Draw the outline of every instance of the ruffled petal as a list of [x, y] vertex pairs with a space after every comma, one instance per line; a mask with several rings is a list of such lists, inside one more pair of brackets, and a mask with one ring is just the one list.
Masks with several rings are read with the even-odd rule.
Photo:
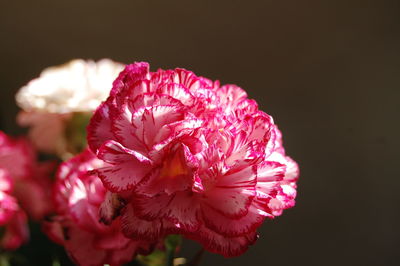
[[87, 128], [87, 138], [88, 144], [92, 152], [96, 154], [98, 149], [100, 148], [102, 144], [108, 140], [114, 139], [111, 128], [111, 122], [109, 112], [110, 112], [110, 108], [107, 102], [103, 102], [97, 109], [91, 119], [89, 124]]
[[283, 178], [286, 170], [286, 166], [280, 163], [271, 161], [267, 161], [258, 165], [257, 172], [257, 184], [256, 188], [257, 192], [257, 198], [262, 199], [269, 199], [275, 196], [279, 188], [280, 182]]
[[114, 141], [108, 141], [99, 149], [98, 157], [108, 163], [106, 167], [99, 168], [95, 171], [102, 180], [107, 189], [113, 192], [123, 192], [134, 188], [139, 182], [143, 181], [148, 173], [149, 172], [151, 163], [148, 158], [134, 151], [125, 148], [120, 144]]
[[102, 234], [95, 235], [95, 239], [93, 243], [95, 248], [106, 250], [116, 250], [125, 249], [127, 245], [131, 242], [131, 240], [127, 238], [122, 234], [119, 232], [119, 228], [115, 226], [109, 229], [111, 229]]
[[92, 248], [95, 240], [95, 235], [88, 232], [77, 227], [69, 227], [66, 233], [66, 237], [65, 246], [70, 256], [78, 265], [87, 266], [95, 266], [102, 265], [106, 259], [107, 253], [103, 250]]
[[138, 110], [133, 114], [132, 121], [132, 125], [135, 129], [135, 133], [137, 137], [141, 142], [145, 144], [148, 150], [156, 143], [163, 141], [170, 133], [169, 131], [161, 130], [164, 126], [177, 121], [184, 119], [182, 107], [178, 106], [170, 105], [172, 106], [163, 106], [159, 105], [161, 106], [157, 106], [146, 108], [142, 108]]
[[88, 204], [86, 190], [83, 184], [80, 180], [77, 180], [76, 184], [72, 187], [72, 191], [69, 200], [69, 207], [71, 215], [75, 221], [80, 227], [90, 231], [90, 230], [95, 229], [94, 226], [96, 227], [99, 218], [95, 219], [92, 217], [89, 210], [94, 207]]
[[191, 239], [196, 240], [203, 244], [205, 249], [211, 252], [218, 253], [226, 257], [231, 257], [238, 256], [244, 253], [248, 249], [249, 245], [253, 245], [258, 238], [257, 232], [252, 232], [244, 236], [228, 238], [218, 234], [204, 227], [195, 234], [188, 234], [185, 236]]
[[3, 169], [0, 168], [0, 191], [8, 193], [12, 192], [14, 185], [13, 179], [12, 179], [10, 174], [9, 174], [7, 170]]
[[139, 187], [136, 192], [139, 194], [152, 196], [164, 192], [168, 194], [186, 190], [192, 187], [195, 181], [196, 173], [198, 166], [197, 160], [191, 153], [188, 147], [182, 144], [178, 144], [169, 149], [174, 149], [174, 152], [170, 151], [167, 158], [164, 159], [162, 165], [156, 168], [154, 168], [148, 176], [148, 181]]
[[218, 176], [214, 187], [207, 189], [205, 189], [203, 201], [209, 207], [226, 216], [235, 219], [242, 217], [247, 214], [248, 208], [256, 194], [255, 186], [257, 181], [256, 176], [256, 169], [253, 167], [248, 167], [236, 172], [228, 172], [226, 175]]
[[163, 228], [161, 220], [158, 219], [153, 221], [148, 221], [137, 217], [131, 204], [128, 204], [122, 211], [122, 216], [121, 220], [122, 228], [122, 233], [127, 237], [136, 240], [144, 240], [153, 241], [159, 239], [163, 234]]
[[187, 106], [191, 106], [195, 103], [195, 99], [193, 95], [190, 93], [189, 89], [185, 88], [184, 85], [177, 83], [168, 83], [170, 84], [165, 84], [165, 85], [158, 88], [157, 92], [161, 94], [166, 94], [177, 100], [181, 103]]
[[238, 219], [232, 219], [220, 214], [211, 208], [206, 207], [202, 209], [203, 217], [206, 227], [223, 236], [228, 237], [234, 237], [243, 236], [255, 231], [263, 222], [266, 216], [272, 216], [257, 207], [257, 204], [252, 204], [249, 208], [248, 213], [244, 216]]
[[244, 90], [237, 86], [232, 84], [228, 84], [230, 85], [226, 85], [222, 86], [216, 90], [217, 94], [220, 99], [220, 103], [221, 105], [226, 107], [224, 111], [227, 113], [229, 113], [236, 109], [236, 105], [242, 100], [247, 98], [247, 94]]
[[0, 226], [3, 226], [10, 222], [11, 219], [13, 219], [14, 215], [20, 210], [17, 201], [17, 199], [7, 193], [0, 191]]
[[107, 261], [108, 261], [110, 265], [123, 265], [132, 261], [134, 258], [137, 252], [141, 249], [142, 243], [138, 241], [129, 241], [125, 248], [117, 250], [113, 250], [113, 251], [108, 253]]
[[113, 87], [110, 93], [111, 96], [114, 96], [121, 92], [123, 88], [125, 88], [126, 84], [129, 84], [134, 82], [138, 80], [145, 79], [149, 74], [149, 64], [145, 62], [136, 62], [133, 64], [127, 65], [124, 70], [120, 73], [116, 80], [113, 83]]
[[0, 244], [1, 247], [7, 250], [12, 250], [16, 249], [29, 240], [29, 229], [27, 223], [27, 217], [24, 211], [18, 210], [9, 221], [7, 225], [5, 225], [4, 229], [4, 233], [1, 239]]
[[126, 147], [139, 153], [146, 155], [149, 151], [145, 144], [142, 140], [137, 137], [135, 128], [132, 123], [132, 114], [135, 110], [129, 107], [129, 105], [123, 105], [119, 110], [114, 112], [113, 117], [111, 121], [112, 125], [112, 130], [117, 141]]
[[134, 198], [132, 204], [134, 207], [137, 215], [143, 219], [150, 220], [154, 220], [158, 218], [166, 218], [185, 232], [192, 232], [197, 230], [201, 223], [199, 217], [199, 202], [193, 195], [193, 193], [189, 191], [179, 192], [172, 194], [174, 195], [160, 194], [152, 197], [140, 196]]
[[169, 106], [173, 105], [182, 106], [182, 102], [178, 99], [173, 98], [171, 95], [166, 94], [162, 94], [155, 92], [148, 92], [150, 93], [146, 93], [140, 94], [134, 98], [133, 102], [129, 102], [129, 105], [132, 110], [138, 110], [143, 107], [157, 106], [160, 105], [165, 106]]

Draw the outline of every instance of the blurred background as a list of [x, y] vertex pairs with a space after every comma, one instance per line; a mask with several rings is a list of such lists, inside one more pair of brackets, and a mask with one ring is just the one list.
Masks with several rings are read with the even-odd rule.
[[[228, 259], [207, 252], [201, 265], [399, 265], [400, 255], [400, 175], [399, 170], [400, 140], [400, 1], [276, 1], [202, 0], [194, 1], [174, 0], [166, 1], [156, 0], [14, 1], [0, 1], [0, 129], [10, 134], [18, 134], [23, 131], [16, 126], [15, 117], [18, 109], [14, 102], [14, 95], [19, 88], [38, 75], [46, 67], [61, 64], [74, 58], [97, 59], [108, 58], [125, 63], [148, 60], [153, 70], [181, 67], [193, 70], [196, 74], [241, 86], [259, 103], [261, 109], [272, 115], [283, 132], [286, 152], [300, 164], [301, 172], [298, 188], [297, 206], [274, 220], [265, 222], [259, 231], [261, 239], [241, 257]], [[187, 243], [182, 252], [189, 257], [198, 250], [194, 243]]]

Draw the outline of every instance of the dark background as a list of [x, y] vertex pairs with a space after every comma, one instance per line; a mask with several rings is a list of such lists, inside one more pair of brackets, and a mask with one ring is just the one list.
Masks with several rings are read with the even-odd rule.
[[[152, 69], [182, 67], [193, 70], [196, 74], [219, 80], [223, 83], [235, 83], [247, 90], [250, 97], [256, 99], [262, 109], [272, 115], [283, 132], [287, 153], [299, 162], [301, 169], [298, 191], [297, 206], [273, 221], [267, 221], [260, 229], [260, 240], [241, 257], [229, 259], [209, 253], [204, 257], [203, 265], [400, 265], [400, 193], [399, 155], [400, 115], [400, 1], [279, 1], [197, 0], [165, 1], [161, 0], [67, 1], [0, 1], [0, 98], [1, 129], [13, 134], [22, 132], [16, 126], [14, 121], [17, 110], [13, 97], [17, 90], [48, 66], [61, 64], [73, 58], [109, 58], [126, 63], [142, 60], [150, 62]], [[191, 243], [184, 250], [184, 254], [193, 254], [196, 250]]]

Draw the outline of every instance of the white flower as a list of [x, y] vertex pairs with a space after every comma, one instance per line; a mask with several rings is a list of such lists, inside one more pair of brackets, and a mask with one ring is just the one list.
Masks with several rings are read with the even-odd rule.
[[16, 96], [16, 99], [19, 106], [26, 111], [35, 111], [53, 113], [88, 112], [96, 109], [99, 104], [108, 96], [113, 82], [125, 65], [111, 61], [110, 59], [103, 59], [97, 62], [89, 60], [75, 59], [63, 65], [59, 66], [50, 67], [44, 70], [39, 77], [31, 81], [25, 86], [20, 89]]
[[124, 68], [124, 64], [116, 63], [109, 59], [103, 59], [97, 62], [89, 60], [75, 59], [63, 65], [50, 67], [42, 71], [39, 77], [31, 81], [25, 86], [20, 89], [16, 96], [17, 103], [24, 110], [19, 113], [17, 119], [17, 123], [21, 126], [26, 127], [30, 127], [28, 136], [38, 150], [47, 153], [53, 153], [58, 155], [63, 158], [67, 158], [80, 150], [85, 138], [81, 131], [85, 131], [85, 118], [90, 117], [92, 113], [102, 101], [106, 99], [110, 92], [113, 81], [117, 78], [120, 71]]

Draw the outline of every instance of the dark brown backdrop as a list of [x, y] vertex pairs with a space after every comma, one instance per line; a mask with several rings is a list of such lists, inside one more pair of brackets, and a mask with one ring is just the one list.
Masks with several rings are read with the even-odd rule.
[[[17, 108], [12, 99], [17, 89], [39, 74], [44, 67], [63, 63], [73, 58], [100, 58], [107, 57], [126, 63], [141, 60], [150, 61], [153, 70], [163, 68], [184, 67], [206, 77], [240, 85], [248, 91], [249, 95], [260, 103], [261, 108], [272, 115], [282, 130], [288, 154], [299, 162], [301, 169], [297, 206], [275, 220], [266, 222], [260, 230], [260, 239], [246, 254], [238, 258], [226, 260], [217, 255], [207, 254], [202, 265], [398, 265], [400, 257], [399, 164], [400, 37], [399, 1], [284, 1], [194, 0], [166, 1], [158, 0], [72, 1], [0, 1], [0, 98], [1, 129], [11, 133], [19, 133], [14, 121]], [[185, 248], [186, 255], [193, 253], [194, 249]]]

